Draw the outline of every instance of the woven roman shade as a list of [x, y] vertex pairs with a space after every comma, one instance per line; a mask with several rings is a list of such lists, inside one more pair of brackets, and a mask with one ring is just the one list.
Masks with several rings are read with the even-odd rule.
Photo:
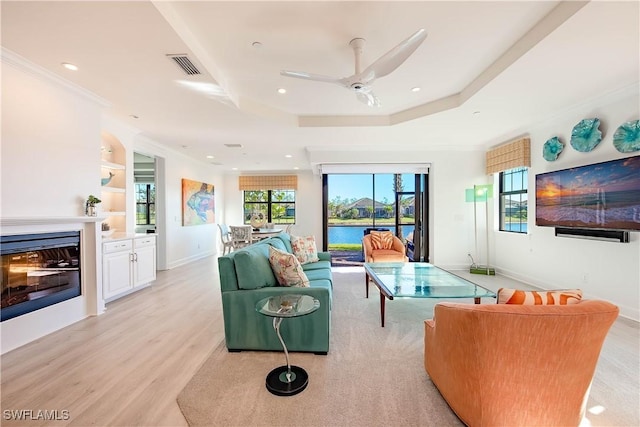
[[270, 175], [268, 176], [239, 176], [239, 190], [255, 191], [264, 190], [297, 190], [297, 175]]
[[486, 152], [486, 173], [491, 174], [519, 167], [531, 167], [530, 150], [530, 138], [522, 138], [499, 146]]

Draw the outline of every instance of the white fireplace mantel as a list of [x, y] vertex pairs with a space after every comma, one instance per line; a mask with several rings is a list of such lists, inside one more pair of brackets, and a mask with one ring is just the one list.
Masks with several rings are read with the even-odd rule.
[[105, 217], [91, 216], [80, 216], [58, 217], [53, 217], [36, 216], [32, 217], [4, 217], [0, 218], [0, 227], [20, 226], [37, 225], [61, 224], [103, 222], [106, 218]]

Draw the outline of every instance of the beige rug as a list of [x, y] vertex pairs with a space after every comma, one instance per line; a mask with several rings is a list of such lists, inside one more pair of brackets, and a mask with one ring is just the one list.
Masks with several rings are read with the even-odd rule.
[[423, 320], [431, 317], [435, 301], [427, 299], [406, 299], [387, 301], [385, 329], [380, 327], [378, 290], [371, 284], [369, 300], [364, 297], [364, 274], [362, 270], [339, 268], [334, 270], [334, 308], [332, 314], [332, 332], [329, 354], [325, 356], [302, 353], [290, 353], [291, 364], [303, 367], [309, 373], [309, 385], [303, 392], [295, 396], [283, 397], [272, 395], [265, 387], [265, 377], [273, 368], [285, 364], [284, 352], [251, 352], [229, 353], [222, 342], [178, 396], [178, 403], [190, 426], [387, 426], [391, 425], [432, 426], [459, 426], [463, 425], [449, 408], [427, 376], [423, 363]]

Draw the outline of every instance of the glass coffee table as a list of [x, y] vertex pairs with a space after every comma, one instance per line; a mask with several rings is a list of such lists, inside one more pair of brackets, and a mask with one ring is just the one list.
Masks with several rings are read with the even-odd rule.
[[373, 282], [380, 291], [380, 302], [381, 326], [384, 327], [385, 315], [385, 303], [386, 299], [392, 300], [399, 297], [412, 298], [441, 298], [445, 299], [460, 298], [474, 298], [474, 303], [479, 304], [482, 298], [487, 297], [496, 298], [496, 294], [485, 288], [428, 263], [420, 262], [394, 262], [392, 263], [365, 263], [366, 297], [369, 297], [369, 279]]
[[256, 303], [256, 312], [273, 318], [273, 326], [284, 350], [286, 361], [286, 366], [281, 366], [274, 369], [266, 376], [266, 387], [271, 393], [281, 396], [291, 396], [301, 392], [308, 386], [308, 374], [303, 368], [290, 365], [288, 351], [284, 341], [280, 333], [280, 325], [283, 319], [299, 317], [313, 313], [320, 307], [320, 302], [311, 296], [298, 294], [283, 294], [262, 299]]

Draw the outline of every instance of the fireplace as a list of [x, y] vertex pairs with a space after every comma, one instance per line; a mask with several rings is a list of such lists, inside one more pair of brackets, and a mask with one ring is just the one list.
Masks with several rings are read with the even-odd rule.
[[81, 295], [81, 264], [80, 231], [75, 231], [61, 232], [0, 236], [0, 252], [2, 261], [1, 302], [1, 322]]

